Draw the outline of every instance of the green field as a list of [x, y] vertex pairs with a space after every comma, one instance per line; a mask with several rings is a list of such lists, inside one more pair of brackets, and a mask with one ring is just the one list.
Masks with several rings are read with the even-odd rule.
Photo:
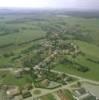
[[[72, 74], [81, 76], [86, 78], [95, 80], [99, 81], [99, 76], [98, 78], [99, 72], [98, 67], [99, 69], [99, 63], [97, 63], [87, 60], [90, 59], [94, 61], [99, 61], [98, 58], [99, 60], [99, 52], [98, 54], [99, 50], [99, 47], [95, 46], [95, 45], [80, 41], [75, 41], [75, 43], [76, 43], [80, 46], [81, 52], [82, 50], [85, 54], [85, 56], [82, 56], [80, 55], [74, 59], [75, 62], [84, 66], [87, 66], [90, 70], [89, 71], [85, 73], [77, 71], [74, 67], [74, 69], [70, 67], [72, 66], [76, 66], [77, 65], [65, 64], [61, 64], [57, 65], [56, 69], [55, 67], [56, 70]], [[71, 60], [73, 59], [69, 58], [70, 61], [73, 61]]]

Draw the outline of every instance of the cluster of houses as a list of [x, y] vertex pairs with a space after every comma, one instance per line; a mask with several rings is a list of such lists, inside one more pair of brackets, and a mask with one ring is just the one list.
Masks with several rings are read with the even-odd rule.
[[17, 86], [10, 85], [12, 86], [4, 85], [2, 86], [1, 90], [5, 91], [5, 96], [7, 99], [8, 100], [14, 100], [14, 98], [17, 98], [17, 100], [21, 100], [25, 98], [31, 97], [32, 96], [31, 91], [32, 87], [33, 88], [32, 84], [27, 84], [26, 87], [25, 85], [23, 89], [22, 87], [22, 89]]
[[61, 86], [62, 85], [66, 85], [71, 81], [73, 81], [73, 78], [65, 74], [61, 73], [54, 72], [50, 71], [49, 72], [45, 69], [46, 70], [42, 69], [35, 69], [35, 74], [37, 75], [36, 82], [40, 84], [39, 87], [37, 84], [37, 87], [49, 88], [52, 89], [50, 88], [55, 88]]

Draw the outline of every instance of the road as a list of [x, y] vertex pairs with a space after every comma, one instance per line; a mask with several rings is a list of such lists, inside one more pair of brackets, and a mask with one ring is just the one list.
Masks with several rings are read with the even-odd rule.
[[[71, 86], [75, 84], [79, 81], [81, 82], [85, 82], [90, 83], [95, 85], [99, 85], [99, 82], [97, 81], [87, 79], [74, 75], [69, 74], [67, 73], [61, 72], [54, 70], [50, 70], [53, 72], [58, 73], [62, 73], [66, 74], [71, 77], [73, 77], [79, 79], [78, 81], [74, 82], [64, 86], [62, 86], [58, 88], [51, 90], [45, 90], [42, 92], [41, 93], [40, 95], [33, 95], [34, 100], [35, 99], [41, 96], [55, 92], [61, 89], [70, 89], [70, 85]], [[46, 58], [41, 62], [33, 67], [34, 69], [38, 69], [45, 70], [45, 69], [40, 67], [40, 65], [41, 65], [49, 61], [49, 60], [57, 55], [57, 51], [56, 50], [52, 53], [54, 54], [52, 54]], [[12, 71], [16, 70], [23, 69], [21, 68], [15, 68], [17, 69], [11, 68], [0, 68], [0, 71], [9, 71], [14, 72]], [[34, 90], [35, 92], [35, 89], [38, 89], [42, 91], [43, 89], [39, 88], [35, 88], [32, 92], [32, 94]], [[26, 68], [24, 68], [24, 69], [28, 69]]]
[[69, 73], [60, 72], [55, 70], [51, 70], [52, 72], [59, 73], [63, 73], [68, 75], [68, 76], [76, 78], [83, 82], [87, 82], [95, 85], [99, 85], [99, 82], [97, 81], [92, 80], [81, 77], [75, 75], [67, 74]]

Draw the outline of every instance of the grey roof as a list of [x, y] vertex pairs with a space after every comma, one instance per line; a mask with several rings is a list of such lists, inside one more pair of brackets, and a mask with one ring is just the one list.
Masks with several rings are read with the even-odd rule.
[[90, 94], [86, 96], [79, 100], [96, 100], [96, 97]]
[[87, 93], [85, 89], [84, 88], [80, 88], [78, 89], [77, 89], [73, 92], [75, 92], [75, 96], [79, 97]]

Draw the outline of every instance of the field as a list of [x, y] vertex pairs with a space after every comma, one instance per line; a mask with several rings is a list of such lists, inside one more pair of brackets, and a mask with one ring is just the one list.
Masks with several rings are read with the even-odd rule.
[[[52, 94], [50, 94], [40, 97], [41, 100], [58, 100], [56, 99], [57, 97], [58, 99], [63, 100], [62, 97], [64, 97], [64, 100], [66, 99], [66, 100], [74, 100], [71, 94], [68, 90], [59, 90], [59, 91], [57, 91], [56, 93], [54, 93], [55, 95]], [[56, 96], [55, 96], [56, 95]]]
[[[80, 55], [73, 59], [69, 57], [65, 56], [64, 57], [68, 58], [68, 60], [72, 62], [72, 61], [82, 66], [87, 66], [89, 69], [89, 71], [84, 73], [76, 70], [71, 66], [77, 66], [74, 64], [75, 65], [65, 63], [65, 64], [58, 63], [58, 64], [55, 68], [55, 70], [60, 70], [58, 71], [66, 72], [71, 74], [75, 74], [83, 77], [99, 81], [99, 69], [98, 71], [99, 63], [99, 18], [93, 18], [75, 17], [68, 16], [65, 14], [61, 14], [59, 13], [55, 14], [55, 15], [50, 12], [48, 13], [41, 13], [37, 12], [39, 13], [31, 13], [27, 14], [23, 13], [23, 14], [18, 13], [14, 14], [4, 14], [0, 15], [0, 66], [1, 68], [16, 67], [21, 67], [23, 66], [21, 60], [25, 57], [27, 57], [27, 54], [33, 55], [35, 55], [35, 52], [31, 52], [33, 51], [23, 53], [23, 51], [25, 51], [29, 48], [33, 47], [33, 45], [35, 49], [36, 47], [35, 45], [47, 41], [45, 41], [47, 33], [49, 33], [50, 35], [51, 32], [63, 34], [63, 36], [67, 38], [68, 39], [64, 41], [72, 41], [78, 45], [80, 49], [85, 55]], [[9, 81], [9, 76], [8, 74], [7, 79], [5, 76], [4, 82]], [[36, 60], [35, 56], [34, 56], [34, 60]], [[18, 84], [20, 85], [20, 80]], [[13, 77], [11, 77], [13, 81]]]
[[[95, 46], [95, 45], [80, 41], [75, 41], [75, 43], [77, 43], [80, 47], [80, 48], [85, 54], [86, 55], [82, 56], [81, 55], [74, 59], [75, 62], [84, 66], [87, 66], [90, 70], [87, 72], [86, 73], [80, 72], [76, 70], [71, 67], [72, 65], [70, 64], [59, 64], [55, 69], [59, 71], [66, 72], [71, 74], [75, 74], [86, 78], [95, 80], [99, 81], [98, 73], [99, 73], [98, 69], [99, 65], [98, 61], [99, 57], [99, 52], [98, 54], [99, 48], [99, 47]], [[71, 57], [69, 60], [72, 61]], [[77, 65], [75, 65], [72, 66], [76, 66]]]

